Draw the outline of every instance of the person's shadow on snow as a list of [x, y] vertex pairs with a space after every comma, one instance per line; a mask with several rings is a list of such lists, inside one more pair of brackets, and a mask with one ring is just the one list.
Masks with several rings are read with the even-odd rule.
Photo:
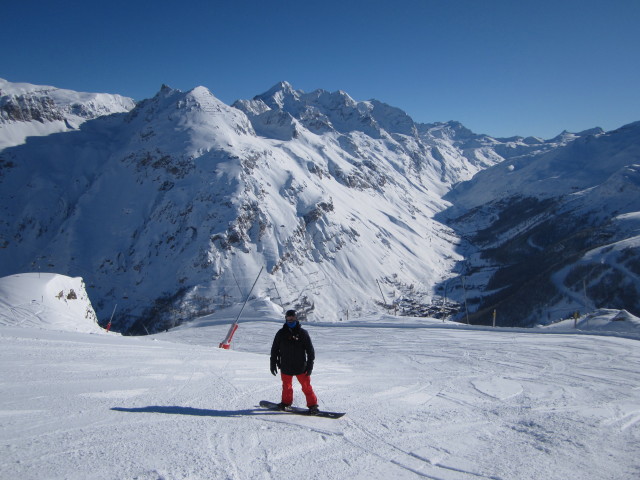
[[277, 414], [280, 413], [259, 408], [254, 409], [234, 410], [225, 410], [203, 409], [189, 407], [173, 406], [148, 406], [146, 407], [133, 408], [117, 407], [110, 408], [114, 411], [136, 413], [157, 413], [175, 415], [204, 416], [217, 417], [237, 417], [244, 416], [267, 415]]

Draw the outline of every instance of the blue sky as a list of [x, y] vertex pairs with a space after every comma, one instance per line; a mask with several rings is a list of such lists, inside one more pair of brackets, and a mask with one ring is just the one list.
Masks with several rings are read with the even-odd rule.
[[376, 99], [405, 110], [417, 123], [457, 120], [475, 132], [502, 137], [517, 135], [551, 138], [565, 129], [574, 132], [597, 126], [610, 130], [640, 119], [640, 0], [341, 0], [244, 0], [174, 1], [156, 0], [66, 1], [22, 0], [3, 3], [2, 12], [0, 76], [10, 81], [52, 85], [73, 90], [118, 93], [139, 100], [153, 96], [163, 83], [184, 91], [202, 85], [227, 104], [262, 93], [283, 79], [299, 90], [344, 90], [357, 100]]

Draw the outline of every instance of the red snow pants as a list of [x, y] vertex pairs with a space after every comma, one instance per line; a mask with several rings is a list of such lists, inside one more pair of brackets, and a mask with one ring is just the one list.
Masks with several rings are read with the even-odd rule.
[[[301, 386], [304, 394], [306, 398], [306, 402], [308, 407], [319, 404], [310, 382], [311, 377], [305, 374], [295, 375]], [[294, 393], [293, 386], [293, 376], [281, 373], [282, 385], [282, 403], [291, 405], [293, 402]]]

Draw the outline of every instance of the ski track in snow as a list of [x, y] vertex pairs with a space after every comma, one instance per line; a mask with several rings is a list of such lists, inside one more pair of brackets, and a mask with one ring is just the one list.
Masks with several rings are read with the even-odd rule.
[[[375, 322], [347, 328], [308, 325], [317, 353], [313, 384], [323, 409], [347, 411], [341, 420], [297, 416], [258, 408], [260, 399], [279, 400], [280, 384], [268, 371], [268, 353], [277, 322], [242, 322], [231, 352], [216, 347], [229, 325], [182, 329], [151, 337], [125, 337], [0, 326], [0, 434], [0, 479], [55, 479], [302, 479], [496, 479], [631, 479], [640, 475], [640, 354], [635, 340], [583, 335], [540, 335], [499, 331], [377, 326]], [[305, 404], [300, 389], [296, 385], [296, 405]]]

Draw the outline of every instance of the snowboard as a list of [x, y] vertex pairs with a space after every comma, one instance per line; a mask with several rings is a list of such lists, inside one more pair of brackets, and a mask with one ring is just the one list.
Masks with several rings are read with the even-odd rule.
[[263, 400], [258, 404], [262, 407], [271, 410], [281, 411], [285, 413], [289, 413], [301, 415], [320, 417], [326, 418], [339, 419], [346, 414], [343, 412], [335, 412], [321, 411], [313, 414], [309, 413], [308, 409], [292, 406], [288, 407], [284, 410], [280, 410], [277, 403], [272, 402]]

